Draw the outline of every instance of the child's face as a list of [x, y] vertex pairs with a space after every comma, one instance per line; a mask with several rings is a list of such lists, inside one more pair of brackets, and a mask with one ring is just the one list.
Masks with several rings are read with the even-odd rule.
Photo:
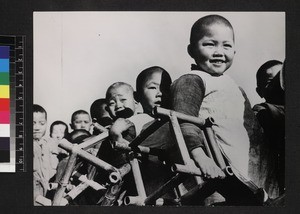
[[162, 93], [160, 89], [162, 73], [160, 72], [156, 72], [149, 76], [148, 78], [144, 84], [142, 88], [142, 93], [141, 102], [145, 113], [151, 113], [152, 109], [156, 106], [161, 106]]
[[110, 113], [113, 117], [116, 117], [116, 112], [124, 110], [126, 108], [128, 108], [135, 112], [135, 102], [133, 94], [133, 92], [126, 87], [128, 86], [119, 86], [121, 87], [114, 88], [108, 93], [110, 93], [110, 97], [108, 101], [108, 109]]
[[33, 115], [33, 139], [36, 140], [40, 140], [45, 134], [47, 126], [47, 122], [45, 113], [39, 112], [34, 112]]
[[91, 124], [91, 120], [89, 115], [87, 114], [77, 114], [75, 117], [74, 121], [72, 121], [73, 128], [74, 130], [85, 129], [86, 131], [90, 131]]
[[57, 140], [61, 140], [64, 136], [66, 128], [66, 126], [61, 124], [57, 124], [59, 125], [54, 125], [53, 128], [51, 135], [51, 137]]
[[205, 35], [196, 43], [195, 47], [191, 47], [194, 49], [192, 58], [193, 57], [197, 65], [206, 72], [212, 75], [217, 76], [222, 75], [232, 64], [235, 53], [234, 41], [234, 37], [232, 29], [228, 27], [221, 24], [214, 24], [207, 27]]
[[258, 93], [259, 93], [261, 97], [263, 97], [267, 100], [272, 99], [272, 97], [276, 96], [276, 92], [273, 91], [275, 90], [274, 87], [275, 87], [273, 83], [272, 85], [271, 83], [274, 78], [279, 72], [282, 68], [282, 64], [278, 64], [278, 65], [273, 66], [265, 71], [264, 75], [262, 75], [262, 79], [263, 77], [262, 81], [261, 79], [262, 85], [260, 88], [257, 89], [259, 90]]
[[262, 79], [263, 85], [264, 86], [262, 87], [267, 88], [270, 83], [273, 79], [278, 73], [282, 68], [282, 66], [283, 65], [280, 64], [276, 65], [270, 68], [265, 71], [265, 75], [263, 75], [263, 81]]

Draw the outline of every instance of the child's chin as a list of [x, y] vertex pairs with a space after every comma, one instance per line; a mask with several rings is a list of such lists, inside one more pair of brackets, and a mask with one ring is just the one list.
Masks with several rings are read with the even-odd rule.
[[225, 69], [219, 69], [217, 70], [213, 70], [209, 73], [214, 76], [218, 76], [222, 75], [225, 71]]
[[34, 135], [33, 134], [33, 139], [38, 140], [40, 140], [42, 137], [42, 135], [38, 134]]

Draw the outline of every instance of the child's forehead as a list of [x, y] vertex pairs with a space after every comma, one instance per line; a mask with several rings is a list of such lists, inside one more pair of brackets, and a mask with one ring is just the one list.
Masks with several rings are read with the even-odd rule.
[[66, 126], [62, 124], [57, 124], [53, 126], [53, 129], [59, 130], [67, 128], [66, 127]]
[[156, 71], [152, 73], [147, 76], [146, 76], [145, 80], [144, 85], [147, 84], [149, 84], [151, 82], [160, 83], [162, 74], [162, 71]]
[[231, 32], [232, 36], [234, 35], [233, 29], [228, 26], [224, 25], [226, 24], [218, 23], [214, 23], [207, 26], [204, 26], [203, 29], [203, 36], [213, 36], [217, 31], [215, 30], [218, 30], [218, 32], [226, 32], [227, 31]]
[[87, 113], [79, 113], [75, 115], [75, 119], [80, 118], [89, 118], [89, 114]]
[[116, 87], [115, 87], [111, 89], [110, 88], [109, 94], [109, 98], [119, 97], [126, 96], [133, 96], [133, 92], [131, 88], [125, 85], [120, 86]]
[[33, 112], [34, 119], [45, 120], [46, 120], [46, 114], [43, 112]]
[[275, 65], [267, 69], [266, 70], [266, 74], [277, 74], [282, 68], [282, 64], [279, 64]]
[[262, 80], [265, 80], [269, 78], [269, 77], [273, 77], [282, 69], [282, 65], [281, 64], [277, 64], [277, 65], [272, 66], [268, 68], [263, 71], [261, 76], [258, 77]]
[[234, 32], [232, 28], [222, 23], [220, 23], [216, 22], [218, 23], [213, 23], [206, 25], [199, 26], [198, 28], [193, 30], [191, 36], [191, 44], [197, 44], [197, 42], [205, 37], [210, 37], [221, 36], [223, 39], [232, 41], [233, 43], [234, 41]]

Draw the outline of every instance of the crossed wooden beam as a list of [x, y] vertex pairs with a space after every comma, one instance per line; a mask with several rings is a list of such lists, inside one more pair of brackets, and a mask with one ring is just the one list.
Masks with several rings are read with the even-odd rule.
[[[118, 184], [127, 173], [131, 170], [133, 174], [137, 192], [137, 196], [126, 196], [123, 201], [125, 205], [162, 205], [168, 203], [177, 205], [181, 205], [181, 201], [191, 196], [202, 188], [208, 181], [203, 179], [201, 171], [190, 157], [189, 153], [187, 148], [180, 128], [179, 121], [183, 121], [195, 124], [201, 128], [205, 137], [204, 143], [206, 150], [208, 156], [213, 159], [218, 166], [224, 171], [227, 176], [232, 176], [233, 173], [229, 165], [225, 163], [224, 158], [217, 144], [212, 126], [214, 125], [214, 120], [211, 118], [204, 119], [191, 116], [163, 108], [158, 107], [153, 111], [157, 119], [128, 145], [115, 142], [113, 147], [128, 153], [129, 163], [125, 164], [121, 168], [117, 168], [87, 152], [86, 150], [100, 143], [109, 136], [107, 129], [102, 129], [103, 133], [87, 138], [82, 144], [73, 144], [63, 139], [59, 144], [60, 147], [70, 152], [70, 156], [63, 176], [57, 185], [57, 189], [53, 200], [50, 204], [56, 206], [67, 205], [69, 199], [71, 200], [88, 187], [106, 188], [92, 182], [94, 175], [97, 167], [109, 172], [109, 183], [112, 185]], [[139, 145], [164, 124], [168, 121], [170, 122], [170, 128], [180, 152], [183, 164], [173, 164], [171, 168], [175, 175], [163, 185], [147, 196], [138, 161], [138, 153], [150, 154], [158, 156], [164, 154], [163, 150], [141, 146]], [[95, 166], [91, 174], [84, 179], [77, 189], [79, 189], [73, 197], [64, 194], [76, 164], [77, 157], [80, 157]], [[193, 175], [197, 185], [185, 194], [180, 194], [170, 202], [162, 197], [165, 193], [175, 188], [185, 180], [189, 175]], [[251, 182], [247, 184], [254, 193], [259, 189], [256, 185]]]

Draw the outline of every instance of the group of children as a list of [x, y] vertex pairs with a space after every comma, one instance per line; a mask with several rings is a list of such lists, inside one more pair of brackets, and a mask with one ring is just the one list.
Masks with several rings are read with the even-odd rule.
[[[199, 127], [191, 123], [183, 122], [180, 126], [190, 155], [203, 174], [206, 179], [217, 180], [214, 190], [222, 194], [229, 205], [253, 205], [267, 201], [268, 197], [265, 190], [260, 202], [245, 189], [239, 182], [249, 181], [248, 172], [250, 140], [244, 125], [245, 99], [236, 83], [224, 72], [231, 67], [235, 53], [234, 31], [229, 21], [220, 15], [210, 15], [201, 18], [195, 22], [191, 30], [188, 53], [194, 59], [196, 64], [192, 65], [192, 71], [183, 75], [173, 83], [168, 72], [162, 68], [157, 66], [147, 68], [140, 73], [136, 80], [136, 92], [130, 84], [122, 82], [116, 82], [107, 89], [105, 98], [96, 100], [91, 106], [90, 113], [80, 110], [73, 113], [70, 126], [74, 131], [69, 134], [67, 124], [61, 121], [54, 122], [50, 128], [50, 140], [44, 136], [47, 126], [47, 113], [40, 105], [33, 105], [34, 126], [33, 130], [34, 148], [34, 197], [41, 195], [46, 196], [50, 180], [55, 176], [60, 157], [67, 157], [68, 153], [58, 148], [58, 141], [65, 138], [72, 142], [80, 140], [80, 130], [86, 136], [90, 135], [92, 124], [96, 122], [109, 129], [109, 143], [99, 149], [98, 157], [109, 161], [113, 165], [118, 167], [124, 159], [118, 162], [114, 155], [119, 155], [103, 150], [110, 149], [110, 143], [117, 142], [127, 144], [143, 131], [155, 118], [153, 111], [154, 107], [159, 106], [193, 116], [202, 118], [213, 117], [215, 122], [213, 127], [218, 145], [225, 159], [232, 169], [236, 179], [227, 179], [224, 173], [207, 154], [203, 143], [205, 139]], [[284, 95], [284, 91], [274, 83], [282, 69], [277, 67], [283, 63], [276, 63], [260, 68], [257, 77], [257, 91], [260, 96], [265, 98], [268, 104], [263, 104], [253, 107], [261, 124], [268, 119], [264, 112], [269, 111], [272, 116], [274, 108], [282, 110], [284, 117], [284, 97], [277, 101], [277, 91]], [[150, 143], [150, 147], [166, 148], [162, 145], [158, 145], [161, 141]], [[96, 135], [102, 132], [94, 125], [92, 134]], [[160, 138], [169, 136], [167, 129], [165, 133], [160, 132]], [[284, 142], [278, 142], [280, 148], [284, 148]], [[262, 125], [266, 133], [270, 133], [269, 129]], [[282, 117], [278, 124], [283, 125]]]

